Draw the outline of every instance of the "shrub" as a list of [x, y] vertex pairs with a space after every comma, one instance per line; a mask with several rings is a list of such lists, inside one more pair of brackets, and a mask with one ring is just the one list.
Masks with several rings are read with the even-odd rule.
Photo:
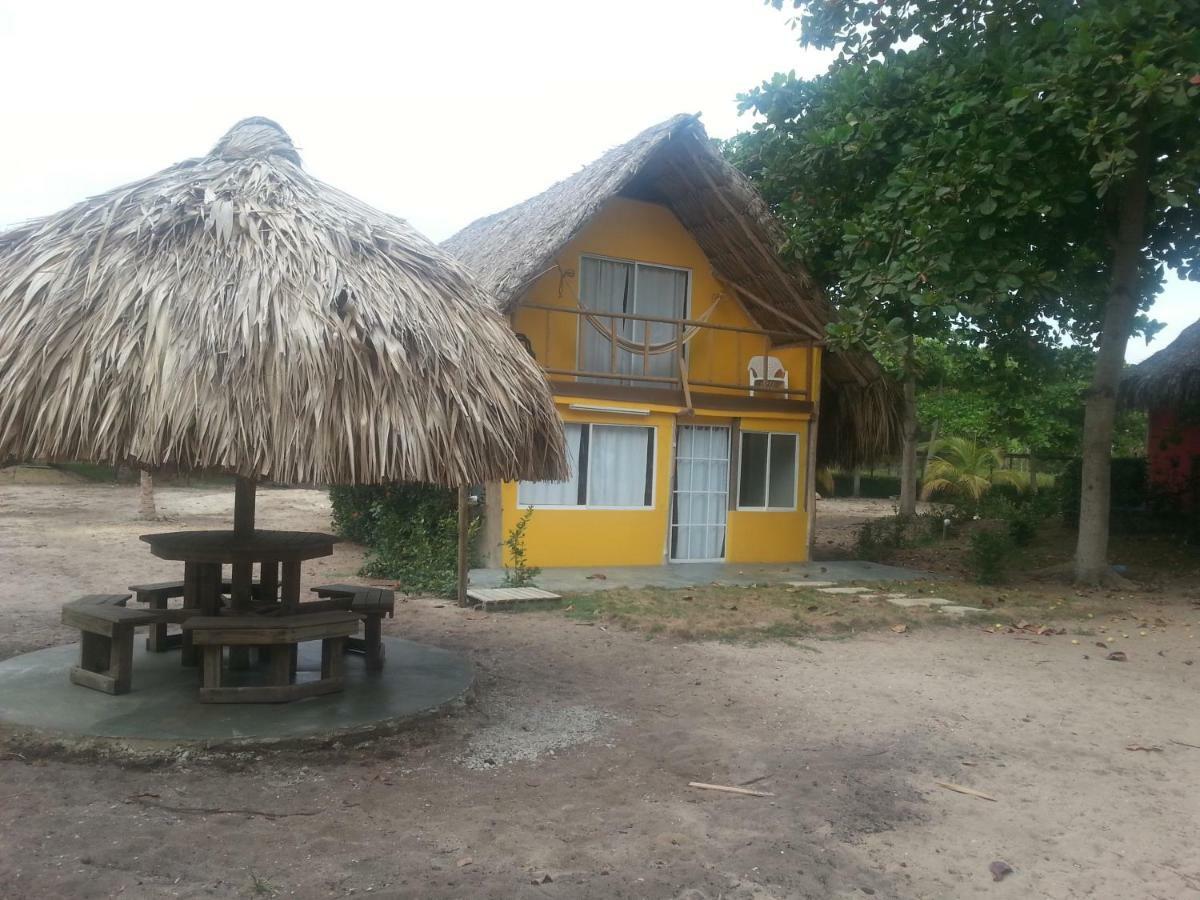
[[[1110, 487], [1111, 493], [1110, 519], [1114, 530], [1137, 530], [1134, 521], [1140, 517], [1136, 513], [1145, 513], [1150, 501], [1146, 458], [1114, 458], [1111, 462]], [[1077, 459], [1068, 463], [1059, 479], [1061, 510], [1064, 523], [1073, 528], [1077, 528], [1082, 487], [1082, 461]]]
[[[900, 492], [900, 476], [886, 475], [865, 475], [860, 476], [860, 498], [887, 499], [898, 496]], [[840, 497], [852, 497], [853, 473], [833, 473], [834, 492], [830, 495]]]
[[856, 554], [859, 558], [876, 562], [886, 560], [898, 549], [927, 543], [940, 535], [942, 527], [942, 517], [934, 514], [925, 514], [912, 517], [894, 516], [878, 519], [867, 523], [860, 530], [857, 541]]
[[525, 534], [534, 509], [529, 507], [506, 537], [504, 542], [509, 552], [511, 567], [506, 565], [504, 582], [506, 586], [515, 587], [529, 586], [541, 571], [539, 567], [528, 566], [525, 544]]
[[1005, 580], [1016, 546], [1008, 531], [980, 530], [971, 535], [968, 560], [977, 580], [982, 584], [996, 584]]
[[[456, 491], [429, 485], [406, 485], [337, 487], [330, 490], [333, 509], [333, 525], [339, 535], [368, 547], [366, 559], [360, 573], [368, 577], [394, 579], [402, 591], [450, 596], [456, 591], [458, 533]], [[478, 530], [478, 522], [472, 522], [470, 536], [472, 540]]]

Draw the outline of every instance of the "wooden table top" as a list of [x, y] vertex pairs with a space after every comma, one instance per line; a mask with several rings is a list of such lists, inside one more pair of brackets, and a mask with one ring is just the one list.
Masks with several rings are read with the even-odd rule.
[[139, 539], [149, 544], [152, 553], [159, 558], [200, 563], [220, 563], [305, 560], [331, 555], [335, 543], [339, 540], [336, 536], [324, 533], [257, 530], [250, 535], [240, 535], [230, 531], [185, 531], [141, 535]]

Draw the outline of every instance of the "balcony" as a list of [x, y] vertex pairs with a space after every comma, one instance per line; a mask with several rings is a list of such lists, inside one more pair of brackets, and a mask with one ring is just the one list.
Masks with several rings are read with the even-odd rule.
[[689, 410], [699, 408], [738, 411], [808, 412], [812, 409], [817, 342], [804, 335], [708, 321], [614, 312], [596, 312], [574, 306], [554, 306], [528, 302], [522, 304], [515, 326], [545, 371], [555, 394], [664, 404]]

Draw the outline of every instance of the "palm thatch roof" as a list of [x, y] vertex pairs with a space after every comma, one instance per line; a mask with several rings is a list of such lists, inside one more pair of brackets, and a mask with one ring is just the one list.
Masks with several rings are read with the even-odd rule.
[[291, 139], [276, 122], [257, 117], [237, 123], [205, 157], [191, 159], [0, 235], [0, 459], [129, 461], [142, 466], [221, 470], [292, 483], [374, 483], [405, 480], [451, 485], [500, 479], [564, 477], [567, 473], [561, 427], [542, 373], [522, 348], [489, 297], [454, 260], [409, 226], [307, 175]]
[[1174, 341], [1125, 373], [1120, 386], [1121, 401], [1127, 406], [1147, 409], [1162, 408], [1175, 409], [1200, 407], [1200, 319], [1183, 330]]
[[[719, 154], [695, 115], [679, 115], [650, 128], [533, 198], [470, 224], [441, 244], [468, 267], [500, 302], [502, 311], [511, 312], [537, 276], [552, 266], [559, 251], [586, 226], [608, 200], [619, 195], [665, 205], [691, 233], [722, 280], [733, 286], [760, 327], [824, 340], [825, 326], [836, 314], [804, 268], [781, 258], [778, 249], [784, 241], [780, 229], [752, 184]], [[819, 449], [823, 461], [853, 465], [891, 455], [899, 444], [900, 424], [897, 390], [872, 357], [864, 353], [839, 353], [826, 356], [821, 403]]]

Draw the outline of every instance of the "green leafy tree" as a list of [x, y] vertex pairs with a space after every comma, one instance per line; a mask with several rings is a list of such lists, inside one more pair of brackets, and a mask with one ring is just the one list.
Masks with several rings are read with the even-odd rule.
[[922, 2], [793, 0], [802, 45], [839, 50], [830, 72], [809, 82], [780, 74], [743, 97], [743, 107], [761, 113], [766, 122], [731, 144], [731, 157], [755, 178], [791, 231], [789, 249], [808, 261], [843, 314], [829, 334], [834, 346], [861, 343], [899, 359], [906, 394], [903, 512], [915, 498], [917, 344], [920, 337], [967, 334], [999, 356], [1020, 360], [1066, 333], [1098, 348], [1085, 403], [1084, 484], [1075, 577], [1095, 583], [1107, 572], [1108, 472], [1115, 416], [1115, 390], [1127, 341], [1139, 326], [1167, 266], [1197, 279], [1200, 157], [1200, 32], [1178, 0], [926, 0]]

